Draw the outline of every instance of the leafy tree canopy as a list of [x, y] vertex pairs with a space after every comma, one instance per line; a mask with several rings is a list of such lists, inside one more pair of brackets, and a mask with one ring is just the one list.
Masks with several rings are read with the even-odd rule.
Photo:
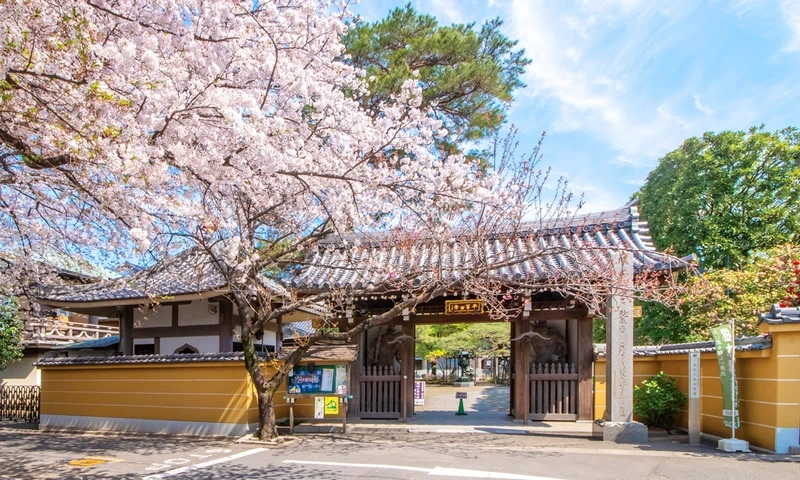
[[419, 327], [417, 334], [416, 356], [433, 360], [440, 357], [453, 357], [464, 351], [480, 356], [496, 354], [501, 355], [509, 355], [510, 325], [505, 323], [458, 324], [442, 325], [430, 325]]
[[800, 301], [800, 246], [784, 245], [772, 249], [749, 260], [740, 270], [723, 269], [707, 272], [701, 277], [696, 277], [689, 280], [683, 302], [684, 306], [685, 320], [691, 331], [690, 339], [706, 339], [710, 337], [709, 327], [731, 318], [735, 319], [736, 335], [757, 335], [758, 314], [768, 311], [772, 304], [780, 303], [784, 306], [796, 306]]
[[[643, 303], [643, 316], [635, 321], [634, 342], [638, 345], [652, 345], [710, 340], [710, 327], [733, 318], [738, 336], [758, 335], [758, 314], [766, 312], [774, 303], [785, 307], [800, 305], [800, 247], [788, 244], [776, 247], [747, 259], [740, 269], [718, 269], [707, 271], [703, 275], [687, 278], [680, 300], [681, 311], [658, 303]], [[594, 321], [594, 342], [599, 343], [605, 342], [605, 322]]]
[[795, 127], [773, 132], [765, 131], [763, 125], [744, 131], [711, 132], [687, 140], [677, 149], [665, 155], [639, 192], [642, 213], [648, 219], [655, 244], [660, 249], [673, 248], [677, 255], [697, 254], [703, 268], [736, 267], [744, 265], [750, 255], [783, 243], [800, 241], [800, 218], [795, 212], [800, 199], [800, 132]]
[[23, 322], [18, 315], [18, 302], [12, 298], [2, 298], [0, 301], [0, 370], [4, 369], [9, 363], [19, 360], [22, 356], [23, 348], [22, 341], [22, 337], [24, 326]]
[[396, 8], [384, 19], [375, 23], [357, 22], [343, 39], [351, 64], [366, 70], [371, 95], [364, 97], [362, 103], [377, 115], [380, 111], [378, 106], [400, 91], [404, 82], [416, 75], [422, 90], [422, 108], [431, 107], [450, 133], [438, 146], [447, 153], [455, 153], [460, 142], [486, 138], [503, 123], [514, 91], [525, 86], [520, 77], [531, 62], [524, 57], [524, 50], [513, 50], [518, 42], [510, 40], [499, 31], [502, 24], [500, 18], [488, 21], [477, 32], [472, 24], [454, 24], [450, 26], [440, 26], [434, 17], [416, 12], [409, 2], [404, 8]]

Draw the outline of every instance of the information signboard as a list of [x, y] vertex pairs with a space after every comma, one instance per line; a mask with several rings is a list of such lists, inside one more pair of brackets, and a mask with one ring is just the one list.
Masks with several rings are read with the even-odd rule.
[[[315, 365], [312, 370], [308, 365], [300, 365], [294, 367], [292, 374], [287, 379], [288, 393], [297, 394], [330, 393], [336, 393], [337, 379], [337, 366], [331, 365]], [[347, 379], [342, 378], [342, 383]]]
[[425, 381], [414, 381], [414, 405], [425, 405], [425, 391], [426, 385]]
[[455, 397], [457, 399], [467, 399], [467, 392], [456, 392]]

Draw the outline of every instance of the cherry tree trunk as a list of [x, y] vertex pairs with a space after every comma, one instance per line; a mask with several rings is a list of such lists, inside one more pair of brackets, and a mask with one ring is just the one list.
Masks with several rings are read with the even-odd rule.
[[278, 433], [274, 408], [274, 399], [275, 391], [268, 391], [264, 392], [258, 392], [258, 401], [259, 425], [257, 433], [257, 437], [261, 440], [270, 440], [278, 437]]

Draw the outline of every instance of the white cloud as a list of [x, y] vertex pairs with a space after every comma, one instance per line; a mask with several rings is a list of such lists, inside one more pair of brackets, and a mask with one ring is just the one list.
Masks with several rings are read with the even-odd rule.
[[582, 1], [570, 8], [559, 2], [517, 0], [512, 4], [509, 16], [513, 35], [533, 61], [526, 78], [529, 88], [523, 95], [527, 94], [553, 101], [558, 113], [553, 125], [558, 132], [583, 131], [601, 139], [619, 152], [618, 161], [635, 165], [652, 165], [660, 155], [673, 149], [694, 130], [692, 121], [675, 113], [671, 103], [679, 100], [668, 98], [649, 99], [648, 85], [642, 85], [640, 75], [650, 61], [671, 44], [674, 33], [680, 27], [670, 28], [686, 11], [679, 5], [671, 4], [672, 11], [665, 11], [659, 2], [627, 1]]
[[433, 0], [432, 3], [433, 9], [435, 13], [440, 14], [446, 18], [449, 23], [467, 23], [465, 20], [465, 16], [458, 6], [461, 3], [456, 0]]
[[784, 51], [791, 52], [800, 52], [800, 0], [783, 0], [780, 5], [780, 11], [784, 22], [790, 31], [791, 37], [787, 45], [785, 46]]
[[695, 108], [706, 115], [715, 115], [715, 110], [703, 103], [700, 99], [699, 95], [693, 93], [694, 104]]

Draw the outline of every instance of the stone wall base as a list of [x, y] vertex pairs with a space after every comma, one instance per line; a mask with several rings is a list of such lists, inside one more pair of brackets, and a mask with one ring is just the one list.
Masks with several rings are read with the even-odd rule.
[[601, 420], [594, 422], [593, 431], [593, 435], [608, 442], [632, 444], [643, 444], [648, 443], [648, 431], [646, 426], [639, 422], [612, 422]]

